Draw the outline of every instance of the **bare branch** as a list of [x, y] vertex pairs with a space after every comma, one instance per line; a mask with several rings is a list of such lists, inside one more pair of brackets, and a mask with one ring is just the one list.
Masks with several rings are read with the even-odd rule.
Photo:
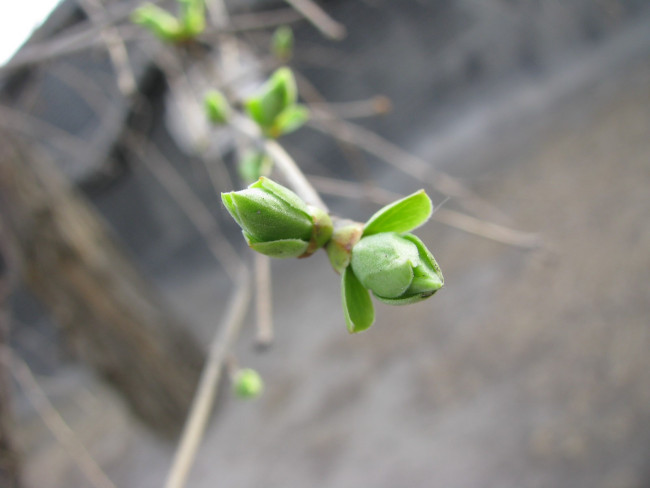
[[317, 192], [307, 179], [291, 156], [286, 151], [276, 140], [268, 139], [263, 138], [258, 127], [251, 121], [241, 116], [234, 116], [231, 121], [232, 127], [259, 143], [261, 141], [266, 151], [274, 160], [279, 171], [281, 171], [295, 192], [308, 203], [328, 212], [328, 208]]
[[[442, 208], [437, 208], [431, 219], [463, 231], [505, 244], [526, 249], [535, 249], [542, 246], [542, 241], [539, 235], [532, 233], [524, 232], [490, 222], [484, 221], [460, 212]], [[323, 193], [340, 197], [356, 199], [366, 198], [380, 205], [385, 205], [403, 197], [402, 195], [374, 186], [363, 185], [343, 180], [312, 175], [308, 175], [309, 179], [318, 190]]]
[[[100, 29], [100, 35], [105, 45], [111, 61], [116, 72], [118, 88], [123, 95], [127, 97], [131, 96], [137, 88], [135, 77], [131, 68], [125, 43], [116, 27], [106, 26]], [[100, 0], [77, 0], [78, 4], [84, 11], [95, 26], [99, 25], [102, 20], [104, 8]]]
[[299, 12], [321, 32], [324, 36], [337, 40], [342, 39], [346, 34], [346, 30], [344, 26], [333, 19], [319, 7], [316, 3], [311, 0], [284, 0]]
[[308, 123], [310, 127], [357, 146], [403, 172], [420, 181], [427, 182], [436, 190], [448, 196], [458, 198], [461, 205], [473, 213], [484, 218], [493, 218], [498, 215], [500, 219], [504, 218], [502, 213], [477, 195], [455, 178], [432, 168], [427, 162], [383, 138], [377, 134], [351, 122], [334, 118], [331, 113], [317, 112], [319, 116]]
[[248, 270], [241, 271], [237, 287], [234, 292], [223, 322], [212, 343], [207, 361], [201, 376], [188, 418], [183, 431], [165, 486], [167, 488], [182, 488], [193, 464], [196, 453], [203, 438], [220, 380], [224, 362], [238, 335], [250, 300], [250, 279]]

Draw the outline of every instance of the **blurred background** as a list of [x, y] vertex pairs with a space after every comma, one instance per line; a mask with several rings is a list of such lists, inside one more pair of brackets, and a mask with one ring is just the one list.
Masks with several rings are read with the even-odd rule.
[[[201, 100], [209, 88], [221, 88], [235, 101], [254, 91], [280, 63], [268, 51], [275, 27], [290, 24], [296, 39], [291, 65], [313, 117], [307, 127], [280, 139], [335, 214], [364, 221], [382, 205], [423, 187], [441, 207], [417, 233], [433, 252], [445, 275], [446, 287], [429, 300], [402, 308], [376, 303], [377, 323], [364, 334], [348, 335], [341, 310], [339, 281], [323, 252], [304, 260], [272, 260], [271, 271], [273, 342], [260, 349], [255, 290], [233, 351], [240, 365], [255, 368], [265, 380], [264, 395], [248, 403], [233, 396], [225, 379], [187, 482], [187, 487], [543, 487], [638, 488], [650, 486], [650, 159], [650, 4], [645, 0], [333, 0], [320, 2], [243, 0], [209, 2], [209, 26], [197, 41], [169, 46], [128, 20], [138, 0], [63, 0], [16, 54], [0, 67], [0, 425], [0, 487], [163, 487], [209, 346], [235, 300], [240, 260], [253, 269], [253, 257], [221, 203], [218, 192], [238, 189], [237, 156], [246, 141], [228, 129], [208, 127]], [[18, 10], [4, 5], [3, 22], [18, 26]], [[175, 2], [156, 2], [174, 12]]]

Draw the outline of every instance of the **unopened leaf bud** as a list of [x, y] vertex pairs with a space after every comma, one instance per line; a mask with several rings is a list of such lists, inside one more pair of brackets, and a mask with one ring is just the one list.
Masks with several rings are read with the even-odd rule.
[[228, 211], [242, 229], [245, 238], [252, 249], [263, 254], [280, 258], [310, 256], [330, 239], [333, 227], [329, 215], [322, 210], [309, 206], [290, 190], [262, 176], [258, 181], [252, 184], [246, 189], [236, 192], [222, 193], [222, 200]]

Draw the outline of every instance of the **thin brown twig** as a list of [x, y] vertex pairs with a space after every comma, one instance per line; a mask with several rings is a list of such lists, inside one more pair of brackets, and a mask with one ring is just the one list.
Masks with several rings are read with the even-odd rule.
[[117, 488], [112, 482], [91, 455], [72, 429], [68, 426], [49, 400], [37, 382], [27, 364], [23, 361], [4, 345], [0, 345], [0, 360], [11, 369], [14, 377], [50, 431], [67, 452], [71, 459], [84, 474], [92, 486], [99, 488]]
[[379, 95], [366, 100], [359, 100], [347, 102], [321, 102], [309, 103], [308, 106], [313, 112], [312, 118], [317, 120], [322, 119], [331, 119], [330, 115], [324, 117], [322, 113], [327, 113], [342, 119], [348, 119], [372, 117], [388, 113], [392, 109], [390, 99], [383, 95]]
[[[463, 213], [439, 207], [432, 215], [432, 219], [465, 232], [508, 245], [528, 249], [537, 249], [543, 244], [540, 236], [534, 233], [524, 232], [494, 223], [484, 221]], [[380, 205], [385, 205], [403, 197], [402, 195], [375, 186], [371, 187], [343, 180], [312, 175], [307, 175], [310, 181], [322, 193], [340, 197], [356, 199], [366, 198]]]
[[344, 26], [333, 19], [314, 2], [311, 0], [284, 0], [290, 5], [299, 12], [325, 36], [337, 40], [342, 39], [346, 34], [346, 30]]
[[276, 140], [263, 138], [259, 128], [250, 120], [238, 115], [231, 117], [230, 123], [233, 128], [257, 142], [262, 144], [265, 150], [271, 157], [274, 161], [277, 169], [282, 172], [292, 188], [299, 196], [309, 204], [316, 206], [323, 210], [328, 211], [328, 207], [306, 177], [294, 160]]
[[220, 380], [224, 362], [238, 335], [245, 316], [250, 298], [250, 279], [248, 270], [243, 267], [240, 271], [240, 278], [231, 300], [223, 322], [211, 345], [208, 358], [204, 367], [186, 423], [165, 484], [165, 488], [182, 488], [193, 464], [196, 453], [202, 441]]
[[[117, 26], [116, 22], [123, 20], [124, 16], [116, 16], [103, 20], [96, 25], [84, 25], [48, 40], [28, 45], [23, 48], [8, 62], [0, 68], [0, 76], [16, 70], [54, 59], [103, 46], [104, 42], [100, 35], [101, 31], [107, 26], [114, 25], [120, 37], [125, 41], [137, 41], [157, 44], [160, 42], [140, 27], [128, 25], [124, 26]], [[209, 44], [218, 35], [224, 32], [233, 33], [264, 29], [296, 22], [304, 18], [291, 9], [279, 9], [270, 11], [253, 14], [240, 14], [232, 17], [231, 25], [221, 31], [217, 30], [206, 30], [199, 38]]]
[[333, 117], [331, 113], [323, 112], [309, 122], [309, 126], [321, 132], [329, 134], [338, 139], [348, 142], [357, 146], [401, 171], [420, 181], [426, 182], [433, 188], [441, 193], [458, 199], [460, 204], [468, 211], [473, 213], [479, 217], [489, 219], [496, 218], [505, 219], [503, 213], [477, 195], [455, 178], [432, 168], [426, 161], [404, 150], [395, 144], [383, 138], [377, 134], [351, 122]]

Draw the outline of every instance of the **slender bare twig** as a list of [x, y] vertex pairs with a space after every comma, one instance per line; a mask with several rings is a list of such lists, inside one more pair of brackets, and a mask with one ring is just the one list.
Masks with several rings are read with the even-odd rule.
[[[114, 25], [118, 20], [123, 20], [123, 15], [114, 19], [104, 20], [96, 25], [87, 26], [85, 23], [71, 31], [48, 40], [26, 46], [13, 58], [0, 68], [0, 76], [15, 70], [76, 53], [103, 46], [104, 42], [100, 35], [101, 31], [107, 26]], [[279, 9], [270, 11], [253, 14], [240, 14], [232, 17], [231, 25], [222, 31], [216, 30], [206, 30], [199, 38], [210, 44], [214, 37], [222, 32], [232, 33], [263, 29], [295, 22], [304, 18], [291, 9]], [[128, 26], [116, 26], [119, 36], [125, 41], [131, 41], [136, 40], [140, 42], [157, 43], [159, 42], [140, 27], [127, 25]]]
[[128, 146], [139, 158], [142, 163], [174, 199], [202, 236], [215, 258], [233, 282], [236, 282], [243, 265], [242, 261], [237, 252], [223, 235], [217, 221], [203, 203], [196, 195], [167, 159], [154, 145], [147, 142], [145, 138], [131, 132], [124, 137]]
[[254, 253], [255, 277], [256, 316], [257, 334], [256, 339], [257, 345], [263, 348], [269, 346], [273, 341], [272, 295], [271, 290], [271, 264], [270, 259], [266, 256], [258, 253]]
[[346, 34], [346, 30], [344, 26], [333, 19], [314, 2], [311, 0], [284, 0], [290, 5], [299, 12], [324, 35], [332, 39], [342, 39]]
[[71, 459], [84, 474], [92, 486], [99, 488], [117, 488], [97, 463], [70, 427], [68, 426], [42, 390], [27, 365], [4, 345], [0, 345], [0, 360], [10, 368], [14, 377], [44, 422], [47, 427], [69, 455]]
[[327, 120], [331, 119], [330, 115], [324, 117], [322, 113], [327, 113], [342, 119], [349, 119], [371, 117], [388, 113], [392, 109], [390, 99], [382, 95], [378, 95], [369, 99], [347, 102], [334, 103], [330, 102], [310, 103], [309, 107], [313, 112], [313, 116], [316, 120], [324, 118]]
[[240, 278], [231, 300], [223, 322], [211, 345], [208, 358], [202, 373], [187, 421], [184, 428], [165, 486], [167, 488], [182, 488], [188, 475], [203, 437], [211, 409], [213, 405], [222, 371], [223, 364], [240, 330], [248, 305], [250, 297], [250, 279], [248, 270], [243, 267], [240, 271]]
[[399, 170], [408, 174], [414, 178], [428, 183], [431, 187], [444, 194], [458, 199], [460, 204], [467, 210], [482, 218], [498, 218], [505, 219], [505, 215], [492, 205], [479, 197], [457, 179], [434, 169], [425, 161], [383, 138], [377, 134], [351, 122], [335, 118], [329, 113], [321, 112], [318, 117], [309, 122], [310, 127], [333, 136], [338, 139], [351, 143], [382, 160]]
[[[526, 249], [537, 249], [543, 244], [539, 235], [520, 231], [494, 223], [484, 221], [460, 212], [443, 208], [437, 208], [431, 219], [440, 222], [460, 230], [498, 242]], [[342, 180], [312, 175], [308, 175], [309, 180], [321, 193], [352, 199], [366, 198], [378, 204], [383, 205], [390, 203], [402, 197], [398, 194], [375, 186], [368, 186]]]
[[259, 129], [252, 121], [241, 116], [237, 115], [231, 118], [230, 125], [256, 142], [262, 144], [265, 150], [273, 159], [277, 168], [285, 177], [294, 191], [308, 203], [328, 212], [328, 208], [318, 193], [307, 179], [294, 160], [276, 140], [267, 139], [263, 138]]
[[[100, 35], [103, 41], [116, 74], [118, 87], [121, 93], [127, 97], [131, 96], [137, 88], [136, 80], [130, 65], [128, 53], [124, 42], [117, 28], [110, 26], [100, 27]], [[104, 8], [100, 0], [77, 0], [78, 5], [84, 10], [93, 25], [98, 26], [102, 20]]]

